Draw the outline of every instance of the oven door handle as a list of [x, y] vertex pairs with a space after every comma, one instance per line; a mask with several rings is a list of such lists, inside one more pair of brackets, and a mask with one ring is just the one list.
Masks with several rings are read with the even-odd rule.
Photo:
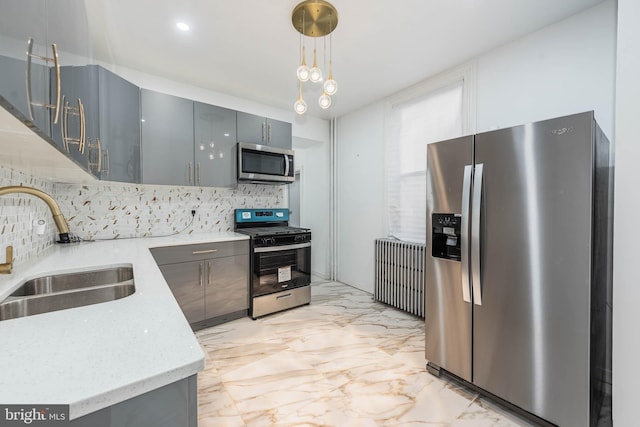
[[310, 242], [305, 243], [289, 245], [262, 247], [254, 248], [254, 252], [257, 253], [273, 252], [305, 248], [308, 247], [312, 247]]

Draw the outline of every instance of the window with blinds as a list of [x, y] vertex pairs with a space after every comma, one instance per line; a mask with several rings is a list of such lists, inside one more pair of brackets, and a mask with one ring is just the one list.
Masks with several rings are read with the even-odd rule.
[[425, 242], [426, 232], [426, 144], [460, 136], [463, 134], [464, 78], [456, 82], [413, 98], [392, 104], [390, 111], [389, 131], [387, 135], [386, 148], [387, 202], [389, 235], [404, 241]]

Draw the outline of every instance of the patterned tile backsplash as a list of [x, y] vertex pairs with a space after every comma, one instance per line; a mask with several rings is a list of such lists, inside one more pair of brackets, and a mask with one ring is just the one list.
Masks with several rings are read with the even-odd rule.
[[[222, 188], [188, 187], [131, 184], [111, 182], [98, 182], [87, 185], [53, 183], [14, 171], [0, 165], [0, 186], [13, 185], [33, 186], [53, 195], [68, 222], [71, 233], [85, 240], [159, 236], [177, 233], [208, 232], [224, 232], [233, 230], [233, 211], [237, 208], [284, 207], [284, 187], [275, 185], [241, 184], [235, 189]], [[47, 206], [35, 197], [20, 195], [0, 197], [0, 252], [4, 252], [3, 248], [10, 244], [14, 246], [14, 257], [16, 264], [41, 253], [53, 244], [57, 232]], [[46, 233], [40, 237], [30, 227], [29, 214], [35, 219], [43, 219], [46, 223]], [[192, 210], [197, 211], [192, 220]], [[0, 263], [4, 257], [0, 254]]]

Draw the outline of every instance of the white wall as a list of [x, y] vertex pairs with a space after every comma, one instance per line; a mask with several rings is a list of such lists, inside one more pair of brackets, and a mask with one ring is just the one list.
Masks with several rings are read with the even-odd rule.
[[606, 135], [612, 138], [615, 62], [615, 1], [609, 0], [586, 11], [480, 56], [477, 61], [477, 132], [497, 127], [506, 127], [595, 109], [595, 116]]
[[294, 142], [296, 169], [301, 169], [300, 225], [311, 229], [312, 233], [312, 273], [324, 279], [329, 279], [331, 270], [330, 261], [331, 240], [329, 227], [330, 205], [330, 146], [328, 142], [306, 140], [302, 143], [298, 138]]
[[640, 159], [640, 143], [638, 139], [638, 119], [640, 115], [638, 104], [640, 97], [640, 57], [638, 47], [640, 36], [640, 27], [637, 20], [640, 15], [640, 3], [636, 0], [618, 0], [618, 30], [615, 125], [615, 168], [614, 259], [613, 346], [613, 419], [616, 426], [638, 426], [638, 385], [640, 381], [640, 336], [638, 329], [640, 322], [640, 311], [637, 306], [640, 301], [640, 281], [638, 273], [640, 262], [640, 228], [638, 224], [638, 213], [640, 209], [638, 166]]
[[[610, 0], [586, 11], [486, 53], [476, 58], [476, 127], [479, 132], [494, 126], [504, 127], [594, 109], [603, 130], [611, 140], [613, 125], [613, 101], [615, 65], [615, 0]], [[384, 100], [340, 118], [337, 129], [337, 184], [338, 213], [337, 254], [338, 260], [337, 279], [369, 292], [373, 291], [374, 258], [373, 239], [387, 234], [384, 218]]]
[[374, 239], [386, 236], [384, 216], [384, 116], [385, 106], [384, 102], [379, 102], [337, 120], [336, 155], [337, 161], [336, 168], [337, 230], [336, 279], [368, 292], [373, 292], [374, 268]]

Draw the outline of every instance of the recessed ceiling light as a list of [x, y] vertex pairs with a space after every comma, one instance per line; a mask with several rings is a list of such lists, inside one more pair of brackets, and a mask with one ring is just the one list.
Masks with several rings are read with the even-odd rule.
[[178, 22], [177, 24], [176, 22], [176, 27], [180, 30], [185, 32], [190, 30], [190, 26], [183, 22]]

